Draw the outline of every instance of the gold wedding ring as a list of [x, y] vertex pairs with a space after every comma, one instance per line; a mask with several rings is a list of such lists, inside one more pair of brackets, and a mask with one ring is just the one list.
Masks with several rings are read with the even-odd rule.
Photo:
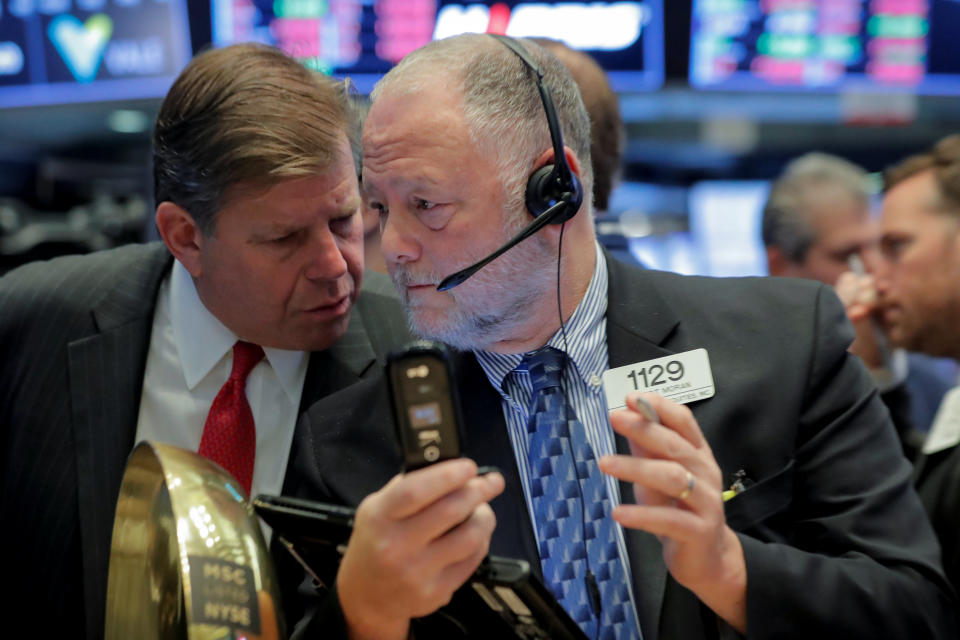
[[693, 489], [695, 484], [695, 480], [693, 474], [688, 470], [686, 471], [687, 477], [687, 485], [677, 498], [680, 500], [686, 500], [691, 493]]

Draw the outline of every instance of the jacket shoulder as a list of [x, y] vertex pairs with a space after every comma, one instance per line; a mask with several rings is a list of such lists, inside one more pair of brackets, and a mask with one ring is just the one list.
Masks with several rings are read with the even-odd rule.
[[130, 245], [89, 254], [63, 256], [48, 260], [29, 263], [15, 269], [0, 277], [0, 307], [3, 311], [0, 321], [7, 322], [14, 318], [61, 316], [68, 317], [74, 313], [85, 313], [107, 294], [119, 288], [137, 289], [152, 286], [170, 259], [170, 255], [161, 243]]

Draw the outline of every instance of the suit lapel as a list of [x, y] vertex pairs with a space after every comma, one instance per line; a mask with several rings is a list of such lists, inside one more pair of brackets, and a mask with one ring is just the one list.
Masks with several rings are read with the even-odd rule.
[[526, 559], [531, 562], [531, 569], [539, 576], [541, 572], [537, 548], [512, 445], [508, 433], [499, 395], [494, 390], [475, 357], [465, 354], [459, 358], [458, 367], [459, 388], [461, 392], [462, 407], [467, 427], [464, 435], [463, 454], [480, 464], [496, 466], [504, 476], [506, 487], [504, 493], [492, 502], [497, 516], [497, 523], [491, 543], [491, 554]]
[[[646, 277], [606, 254], [609, 279], [607, 321], [606, 327], [610, 369], [673, 354], [672, 350], [662, 346], [679, 326], [679, 318]], [[640, 623], [645, 637], [659, 638], [659, 621], [667, 580], [667, 570], [663, 560], [661, 544], [653, 534], [633, 529], [624, 529]], [[622, 502], [626, 504], [635, 502], [632, 484], [620, 482]], [[617, 452], [629, 455], [629, 445], [623, 437], [615, 435]]]
[[[304, 438], [298, 435], [299, 430], [321, 428], [323, 424], [302, 420], [303, 415], [317, 402], [323, 398], [353, 384], [375, 368], [376, 356], [363, 323], [359, 306], [351, 314], [347, 329], [342, 339], [326, 350], [311, 353], [300, 402], [297, 422], [288, 460], [287, 468], [281, 492], [284, 495], [298, 495], [300, 478], [289, 471], [294, 468], [297, 457], [297, 450]], [[306, 441], [313, 439], [311, 434]]]
[[134, 443], [141, 390], [157, 291], [172, 258], [161, 245], [154, 245], [135, 255], [140, 259], [129, 264], [116, 284], [92, 310], [96, 333], [68, 344], [68, 362], [71, 406], [78, 475], [77, 488], [87, 629], [87, 637], [102, 636], [107, 574], [115, 506], [127, 457]]
[[359, 313], [356, 309], [351, 315], [346, 332], [342, 338], [327, 350], [311, 353], [298, 414], [302, 414], [318, 400], [359, 380], [376, 363], [376, 356], [366, 332]]

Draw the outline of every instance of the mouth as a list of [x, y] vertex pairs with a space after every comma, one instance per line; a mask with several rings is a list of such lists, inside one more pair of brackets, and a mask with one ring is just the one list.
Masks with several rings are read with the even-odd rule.
[[900, 310], [896, 305], [886, 304], [884, 307], [880, 315], [882, 324], [887, 327], [894, 325], [900, 314]]
[[340, 298], [328, 304], [315, 307], [306, 310], [307, 314], [318, 319], [331, 318], [343, 315], [349, 311], [351, 306], [350, 294], [346, 294]]

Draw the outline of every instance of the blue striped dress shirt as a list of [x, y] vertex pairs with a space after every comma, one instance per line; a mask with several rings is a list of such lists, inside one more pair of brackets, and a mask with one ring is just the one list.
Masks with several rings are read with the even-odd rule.
[[[572, 365], [563, 374], [563, 390], [585, 428], [596, 458], [615, 453], [614, 433], [609, 423], [608, 410], [602, 383], [602, 375], [609, 366], [606, 336], [606, 322], [608, 274], [604, 255], [597, 243], [594, 272], [585, 294], [566, 324], [566, 342], [562, 332], [557, 332], [547, 344], [567, 353]], [[499, 393], [531, 521], [535, 520], [530, 491], [526, 428], [532, 391], [530, 376], [525, 371], [515, 371], [524, 354], [501, 354], [476, 350], [475, 355], [491, 384]], [[622, 527], [615, 523], [618, 543], [632, 602], [636, 610], [636, 599], [632, 589], [631, 574]], [[620, 503], [618, 480], [606, 475], [606, 484], [612, 507]], [[532, 532], [537, 538], [536, 526]]]

